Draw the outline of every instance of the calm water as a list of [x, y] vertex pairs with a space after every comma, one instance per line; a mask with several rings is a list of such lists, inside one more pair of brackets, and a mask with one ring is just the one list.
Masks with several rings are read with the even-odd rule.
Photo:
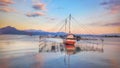
[[[42, 38], [40, 41], [39, 36], [35, 36], [17, 35], [0, 35], [0, 68], [120, 68], [120, 38], [98, 38], [98, 40], [82, 40], [76, 43], [75, 47], [80, 47], [81, 49], [80, 51], [70, 55], [65, 51], [63, 50], [62, 52], [60, 49], [60, 45], [64, 45], [62, 43], [62, 39], [54, 38]], [[53, 45], [57, 48], [53, 51], [51, 50], [51, 46], [53, 46]], [[104, 40], [102, 43], [101, 39], [105, 39]]]

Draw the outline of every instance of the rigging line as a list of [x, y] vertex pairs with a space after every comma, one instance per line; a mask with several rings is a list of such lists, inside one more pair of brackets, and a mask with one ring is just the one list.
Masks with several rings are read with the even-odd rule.
[[65, 24], [65, 18], [62, 22], [62, 25], [61, 22], [59, 26], [58, 24], [59, 27], [61, 25], [61, 27], [58, 31], [62, 30]]
[[48, 30], [53, 30], [56, 31], [54, 29], [58, 28], [58, 26], [60, 26], [63, 21], [64, 23], [64, 20], [63, 20], [59, 22], [54, 25], [53, 28], [52, 28]]
[[64, 28], [65, 24], [63, 22], [63, 25], [61, 27], [58, 31], [59, 32], [60, 31]]
[[[80, 25], [77, 20], [73, 17], [72, 17], [76, 23], [80, 26]], [[81, 26], [83, 29], [84, 30], [88, 32], [90, 32], [82, 26]]]
[[[72, 18], [71, 13], [67, 18], [72, 21], [71, 18]], [[71, 29], [69, 28], [70, 29], [69, 31], [69, 33]], [[88, 32], [87, 29], [86, 31]], [[70, 23], [70, 25], [71, 25], [71, 24]], [[84, 28], [83, 29], [84, 31]]]
[[[70, 19], [72, 18], [68, 18], [72, 15], [71, 14], [67, 17], [65, 17], [67, 18], [61, 21], [62, 22], [63, 22], [68, 19], [72, 20]], [[66, 26], [67, 26], [67, 23], [63, 24], [63, 25], [58, 31], [63, 30], [61, 29], [65, 26], [64, 25]], [[55, 29], [57, 26], [57, 29], [60, 24], [61, 26], [61, 22], [59, 25], [59, 22], [56, 26], [55, 24]], [[52, 29], [54, 29], [53, 27]], [[67, 31], [67, 28], [66, 29]]]
[[[82, 26], [81, 27], [89, 33], [91, 34], [94, 34], [94, 31], [90, 29], [87, 29], [87, 26], [86, 26], [82, 24], [81, 23]], [[79, 24], [78, 21], [77, 23]], [[83, 26], [84, 26], [84, 27], [83, 28]], [[91, 32], [92, 33], [90, 33], [90, 32]]]
[[[80, 32], [82, 31], [82, 32], [85, 32], [88, 33], [89, 32], [88, 30], [84, 29], [84, 27], [81, 27], [81, 31], [79, 30]], [[78, 26], [80, 26], [78, 25]], [[76, 22], [75, 23], [76, 23]], [[78, 24], [78, 23], [77, 24]]]
[[58, 32], [59, 32], [63, 29], [64, 25], [63, 23], [57, 31]]
[[[71, 20], [71, 14], [68, 17], [66, 17], [66, 23], [65, 26], [68, 26], [68, 32], [71, 33], [71, 22], [72, 20]], [[69, 20], [67, 21], [67, 20]], [[68, 23], [68, 22], [70, 22]], [[68, 24], [68, 25], [67, 24]], [[67, 29], [67, 28], [66, 29]]]
[[[71, 24], [73, 28], [71, 29], [71, 33], [73, 31], [77, 31], [81, 32], [78, 28], [78, 24], [77, 27], [73, 20], [71, 20], [72, 23]], [[77, 29], [76, 30], [76, 28], [77, 28]]]
[[[84, 33], [84, 28], [82, 27], [81, 26], [82, 30], [79, 32], [83, 31]], [[85, 31], [88, 32], [86, 29]], [[80, 25], [78, 24], [77, 22], [78, 26]], [[74, 22], [76, 23], [75, 20]]]
[[[72, 17], [77, 24], [80, 25], [77, 20], [73, 17]], [[83, 28], [83, 29], [87, 31], [84, 27], [83, 26], [84, 26], [85, 25], [81, 24], [84, 25], [80, 27], [83, 27]], [[94, 35], [94, 33], [91, 29], [91, 33], [93, 33]], [[89, 32], [89, 31], [88, 30], [88, 32]]]
[[[77, 22], [77, 24], [78, 24], [78, 23]], [[87, 30], [86, 29], [86, 31], [87, 31]]]
[[[67, 18], [62, 21], [66, 23], [63, 23], [63, 24], [59, 30], [58, 29], [58, 33], [60, 31], [65, 27], [65, 30], [68, 30], [66, 28], [67, 22]], [[68, 31], [63, 31], [66, 32]]]

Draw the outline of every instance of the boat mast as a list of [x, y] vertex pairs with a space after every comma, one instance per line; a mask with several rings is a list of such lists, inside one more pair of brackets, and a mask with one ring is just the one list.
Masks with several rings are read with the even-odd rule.
[[69, 16], [69, 33], [71, 33], [71, 13]]
[[67, 20], [66, 18], [65, 23], [65, 32], [68, 32], [66, 30]]

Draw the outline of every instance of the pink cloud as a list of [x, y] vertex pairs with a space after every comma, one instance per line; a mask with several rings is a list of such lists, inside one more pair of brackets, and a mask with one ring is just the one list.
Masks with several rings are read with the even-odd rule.
[[5, 3], [1, 3], [0, 1], [0, 6], [7, 6], [9, 5]]
[[26, 16], [31, 17], [43, 16], [46, 15], [42, 12], [32, 12], [34, 13], [30, 13], [26, 14]]
[[120, 5], [116, 5], [112, 7], [111, 6], [110, 13], [115, 14], [120, 13]]
[[12, 4], [15, 2], [12, 0], [0, 0], [0, 3]]
[[40, 3], [35, 3], [34, 5], [33, 3], [33, 8], [39, 10], [46, 10], [46, 4]]
[[7, 12], [15, 12], [16, 10], [8, 6], [11, 4], [12, 4], [16, 3], [12, 0], [0, 0], [0, 4], [1, 8], [0, 6], [0, 11]]
[[7, 12], [16, 12], [16, 10], [12, 8], [8, 7], [2, 7], [4, 8], [0, 8], [0, 11]]
[[[32, 0], [33, 4], [32, 7], [36, 10], [38, 11], [36, 12], [37, 11], [30, 13], [25, 14], [27, 15], [25, 16], [31, 17], [44, 16], [45, 14], [46, 9], [47, 11], [46, 6], [46, 4], [41, 2], [41, 0], [33, 0], [35, 1]], [[44, 13], [43, 14], [43, 12], [44, 12]]]
[[120, 13], [120, 0], [109, 0], [106, 2], [101, 3], [101, 5], [103, 5], [107, 7], [111, 14], [116, 14]]

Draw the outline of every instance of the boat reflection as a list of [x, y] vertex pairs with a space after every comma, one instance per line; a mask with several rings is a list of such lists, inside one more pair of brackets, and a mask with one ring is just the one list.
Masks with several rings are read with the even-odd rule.
[[76, 52], [76, 47], [73, 45], [65, 45], [65, 50], [68, 55], [75, 54]]

